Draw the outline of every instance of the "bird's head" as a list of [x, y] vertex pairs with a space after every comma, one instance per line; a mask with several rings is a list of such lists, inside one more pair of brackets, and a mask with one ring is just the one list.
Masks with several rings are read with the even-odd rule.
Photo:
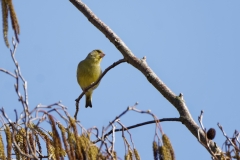
[[91, 60], [92, 61], [100, 63], [102, 59], [105, 55], [102, 51], [97, 49], [98, 50], [92, 50], [94, 51], [90, 52], [86, 58], [87, 59]]

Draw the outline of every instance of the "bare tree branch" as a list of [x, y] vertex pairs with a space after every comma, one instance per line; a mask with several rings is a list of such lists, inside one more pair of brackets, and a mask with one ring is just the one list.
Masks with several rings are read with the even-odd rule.
[[[104, 135], [104, 138], [108, 136], [114, 132], [124, 131], [128, 130], [142, 126], [154, 123], [156, 123], [156, 121], [156, 120], [151, 120], [153, 121], [149, 121], [140, 123], [130, 126], [124, 128], [111, 130], [107, 133]], [[181, 122], [180, 118], [161, 118], [163, 119], [158, 119], [157, 121], [160, 122], [174, 121]], [[96, 143], [100, 141], [100, 139], [97, 140], [92, 143]]]
[[[148, 81], [167, 99], [178, 111], [179, 112], [181, 121], [196, 138], [198, 138], [198, 134], [199, 134], [200, 140], [203, 144], [207, 145], [205, 133], [202, 130], [193, 119], [182, 97], [183, 96], [178, 96], [169, 89], [163, 82], [146, 63], [146, 58], [140, 59], [138, 59], [118, 36], [104, 23], [90, 10], [90, 8], [85, 5], [82, 1], [78, 0], [70, 0], [70, 1], [79, 11], [83, 13], [88, 20], [106, 36], [115, 46], [122, 54], [125, 60], [134, 67], [144, 74]], [[212, 152], [216, 152], [217, 149], [212, 140], [210, 145]]]
[[4, 68], [0, 68], [0, 72], [1, 71], [13, 77], [13, 78], [17, 78], [15, 77], [17, 76], [7, 70], [3, 69]]

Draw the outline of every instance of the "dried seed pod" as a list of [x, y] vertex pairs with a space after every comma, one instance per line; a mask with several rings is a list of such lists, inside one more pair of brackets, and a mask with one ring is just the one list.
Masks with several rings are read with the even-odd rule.
[[207, 137], [208, 139], [213, 140], [215, 138], [216, 134], [216, 130], [214, 128], [210, 128], [207, 132]]
[[159, 149], [159, 159], [162, 160], [172, 160], [172, 157], [170, 152], [167, 147], [163, 145], [164, 146], [160, 146]]
[[169, 150], [171, 154], [172, 160], [175, 160], [175, 156], [174, 151], [169, 138], [168, 138], [166, 134], [165, 133], [162, 137], [163, 143], [165, 147]]
[[10, 129], [8, 125], [6, 125], [5, 128], [6, 139], [7, 145], [7, 159], [10, 160], [11, 159], [11, 155], [13, 154], [11, 154], [12, 146], [12, 135]]
[[5, 151], [4, 150], [4, 146], [2, 136], [0, 133], [0, 159], [5, 160], [6, 160]]
[[158, 146], [156, 142], [157, 141], [153, 141], [153, 154], [154, 160], [158, 160]]
[[134, 148], [134, 153], [136, 160], [140, 160], [141, 159], [139, 154], [137, 150], [135, 149]]

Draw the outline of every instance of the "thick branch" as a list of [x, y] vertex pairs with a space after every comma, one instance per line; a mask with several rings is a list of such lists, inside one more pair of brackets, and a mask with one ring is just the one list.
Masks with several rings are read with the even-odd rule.
[[[206, 144], [205, 134], [202, 130], [192, 118], [190, 113], [184, 101], [181, 97], [176, 96], [162, 81], [153, 71], [147, 64], [145, 60], [146, 59], [138, 59], [124, 43], [114, 32], [95, 15], [82, 1], [78, 0], [70, 0], [71, 3], [81, 12], [85, 15], [88, 20], [106, 36], [115, 46], [122, 54], [127, 62], [136, 68], [144, 74], [148, 81], [178, 110], [182, 123], [187, 127], [196, 138], [200, 137], [200, 141], [204, 144]], [[216, 151], [216, 147], [212, 141], [211, 146], [211, 148], [214, 153]]]

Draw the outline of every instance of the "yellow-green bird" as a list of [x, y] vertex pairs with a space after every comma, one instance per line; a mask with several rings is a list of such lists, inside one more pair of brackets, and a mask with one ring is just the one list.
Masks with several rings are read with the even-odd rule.
[[[102, 59], [105, 55], [102, 51], [97, 49], [98, 50], [94, 50], [88, 54], [86, 58], [78, 64], [77, 71], [77, 79], [78, 83], [82, 89], [83, 90], [87, 87], [93, 83], [99, 78], [102, 73], [100, 65], [100, 63]], [[93, 90], [97, 88], [99, 84], [99, 83], [90, 89], [85, 93], [86, 101], [85, 107], [91, 107], [92, 109], [92, 98]]]

